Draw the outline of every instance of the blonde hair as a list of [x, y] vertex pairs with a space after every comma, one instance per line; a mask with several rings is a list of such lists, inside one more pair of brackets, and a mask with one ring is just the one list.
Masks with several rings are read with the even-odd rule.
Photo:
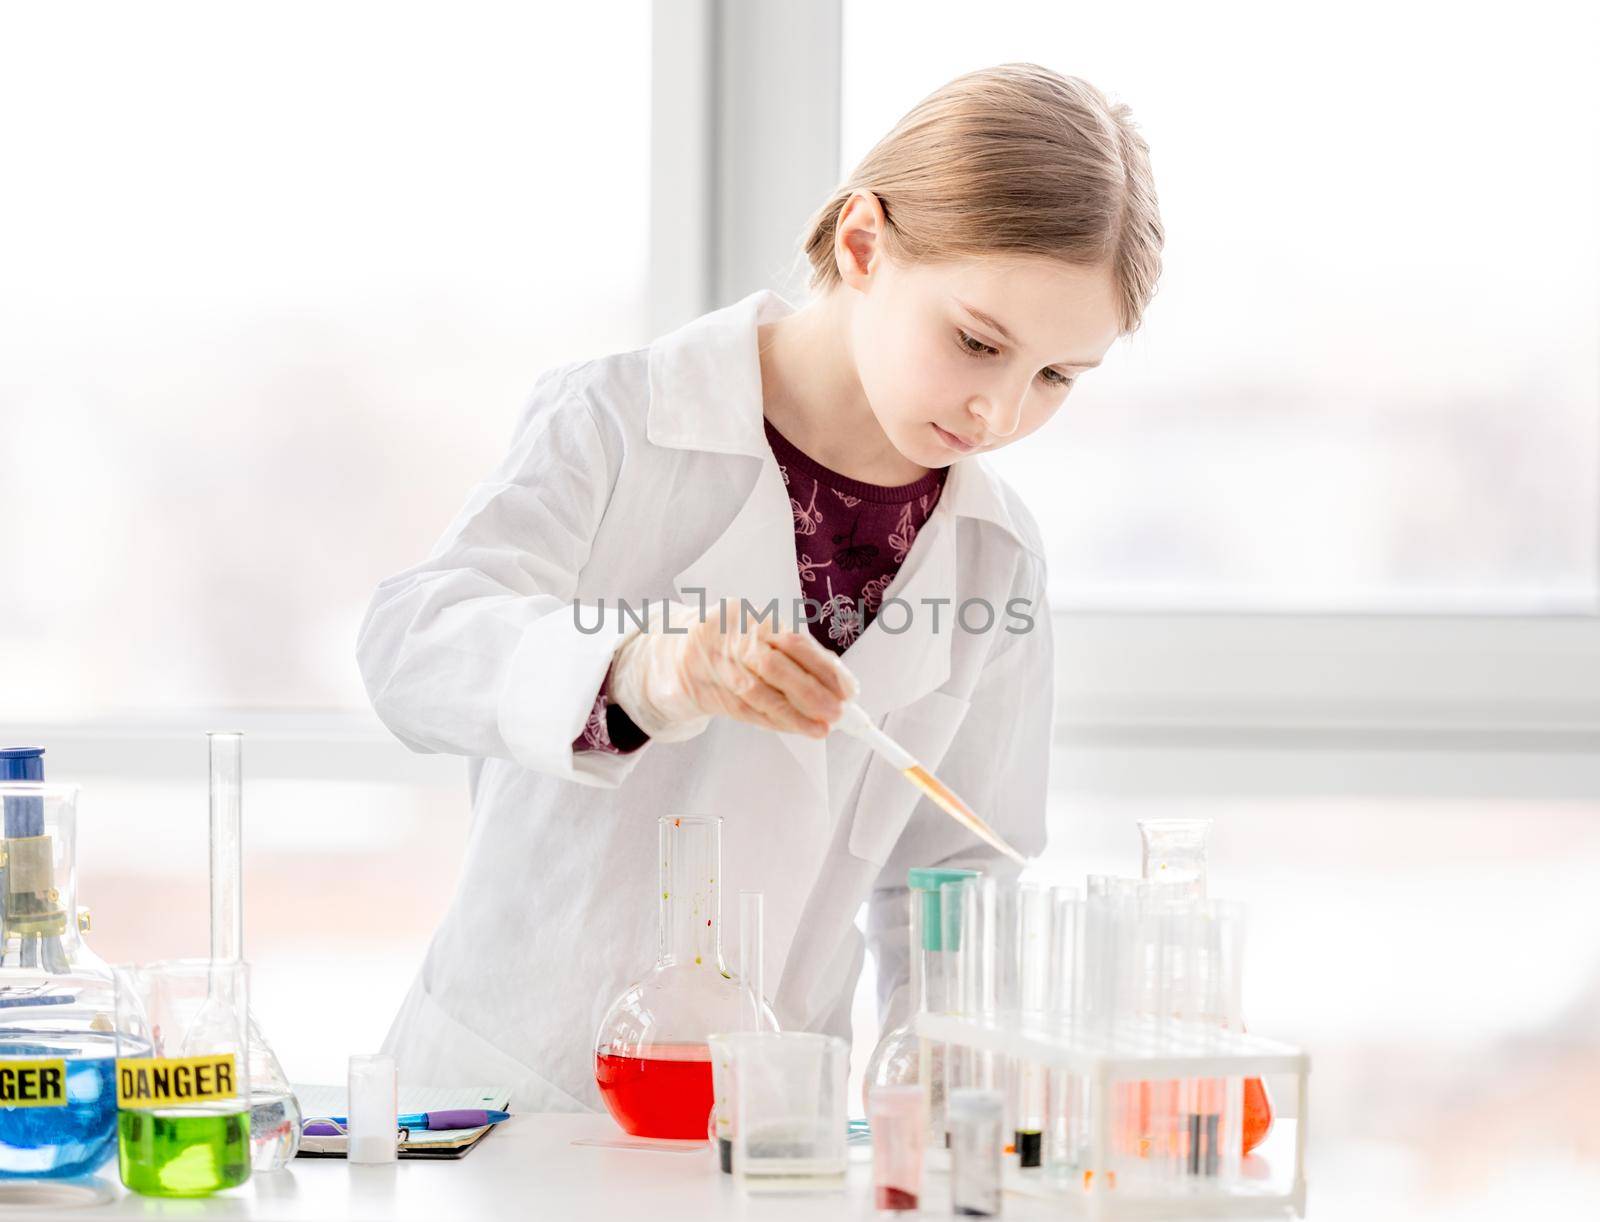
[[1106, 266], [1113, 272], [1120, 296], [1123, 335], [1137, 329], [1159, 278], [1164, 237], [1147, 147], [1124, 104], [1113, 105], [1092, 85], [1033, 64], [1013, 62], [957, 77], [916, 105], [871, 150], [810, 221], [802, 248], [812, 267], [811, 288], [829, 290], [841, 282], [833, 251], [838, 222], [851, 193], [868, 190], [879, 199], [887, 219], [886, 248], [897, 262], [918, 262], [1001, 254], [1044, 256], [1080, 266]]

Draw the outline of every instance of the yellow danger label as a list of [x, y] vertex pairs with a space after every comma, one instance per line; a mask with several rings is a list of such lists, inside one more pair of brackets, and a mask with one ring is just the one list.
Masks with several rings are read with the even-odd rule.
[[119, 1108], [139, 1109], [231, 1098], [237, 1095], [235, 1054], [227, 1053], [184, 1058], [119, 1058], [117, 1062], [117, 1101]]
[[0, 1060], [0, 1107], [58, 1107], [66, 1105], [64, 1058], [38, 1060]]

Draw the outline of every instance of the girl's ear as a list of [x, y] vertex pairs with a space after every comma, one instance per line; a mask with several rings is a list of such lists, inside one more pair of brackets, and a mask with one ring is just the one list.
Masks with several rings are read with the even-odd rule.
[[834, 235], [834, 255], [838, 271], [844, 284], [861, 291], [866, 290], [884, 254], [884, 238], [887, 222], [883, 208], [875, 193], [859, 190], [852, 193], [841, 208]]

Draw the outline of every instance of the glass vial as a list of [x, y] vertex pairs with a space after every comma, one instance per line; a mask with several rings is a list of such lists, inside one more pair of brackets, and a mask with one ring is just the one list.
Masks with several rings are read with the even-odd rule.
[[952, 1210], [956, 1216], [994, 1217], [1000, 1214], [1004, 1102], [1000, 1092], [969, 1088], [957, 1088], [948, 1095], [948, 1122], [950, 1135]]
[[925, 1135], [922, 1089], [919, 1085], [878, 1086], [869, 1092], [867, 1102], [872, 1140], [876, 1209], [889, 1212], [915, 1211], [919, 1206]]
[[357, 1164], [386, 1164], [396, 1161], [398, 1154], [398, 1117], [396, 1067], [392, 1056], [382, 1054], [358, 1055], [350, 1056], [348, 1066], [348, 1161]]

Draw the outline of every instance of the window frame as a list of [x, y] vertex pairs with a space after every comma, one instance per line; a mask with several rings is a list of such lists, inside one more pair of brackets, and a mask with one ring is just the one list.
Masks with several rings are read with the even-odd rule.
[[[1600, 799], [1600, 614], [1219, 613], [1056, 609], [1056, 789], [1135, 797], [1213, 794], [1495, 794]], [[795, 239], [813, 208], [836, 184], [840, 140], [842, 5], [836, 0], [795, 5], [773, 0], [654, 0], [652, 40], [651, 323], [655, 335], [766, 284], [803, 298], [794, 262]], [[390, 737], [371, 712], [262, 711], [226, 717], [252, 734], [253, 773], [408, 782], [456, 774], [460, 760], [412, 755]], [[217, 720], [198, 709], [192, 714], [45, 723], [0, 715], [0, 738], [58, 743], [61, 775], [191, 776], [196, 737]]]
[[[1057, 739], [1064, 748], [1105, 741], [1164, 749], [1179, 741], [1263, 750], [1336, 745], [1364, 750], [1547, 752], [1562, 762], [1600, 749], [1600, 614], [1176, 612], [1056, 610]], [[652, 289], [658, 332], [764, 285], [801, 299], [805, 294], [792, 269], [795, 238], [812, 209], [837, 185], [841, 140], [843, 26], [841, 0], [792, 5], [778, 0], [656, 0], [655, 114], [662, 119], [652, 140], [656, 195]]]

